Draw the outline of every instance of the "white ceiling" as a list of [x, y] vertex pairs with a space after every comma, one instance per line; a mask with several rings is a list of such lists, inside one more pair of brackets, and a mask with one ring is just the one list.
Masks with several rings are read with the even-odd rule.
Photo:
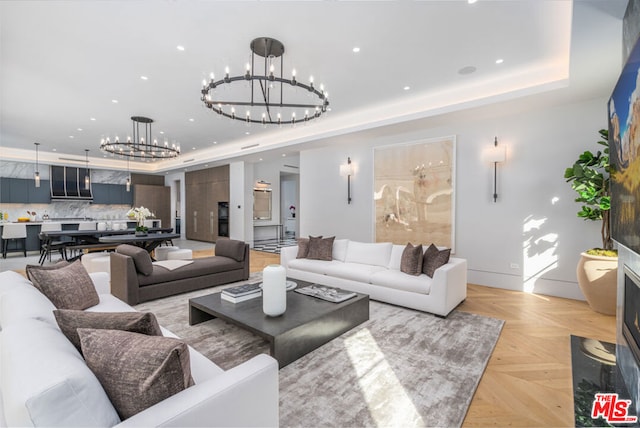
[[[621, 58], [621, 20], [628, 0], [479, 0], [473, 5], [464, 0], [434, 1], [170, 1], [166, 0], [112, 1], [18, 1], [0, 0], [0, 143], [3, 159], [33, 161], [34, 142], [40, 142], [41, 161], [60, 164], [59, 157], [84, 158], [84, 150], [89, 148], [92, 167], [126, 169], [126, 162], [105, 156], [98, 150], [101, 137], [125, 136], [131, 129], [130, 116], [139, 115], [154, 118], [154, 137], [160, 132], [180, 145], [184, 154], [177, 160], [131, 165], [132, 170], [162, 172], [242, 155], [249, 160], [270, 151], [295, 151], [297, 144], [395, 124], [568, 86], [578, 98], [610, 86], [622, 65], [606, 58]], [[263, 127], [219, 118], [200, 102], [201, 81], [213, 72], [219, 77], [228, 65], [232, 75], [242, 73], [250, 54], [249, 43], [261, 35], [275, 38], [285, 43], [285, 71], [294, 67], [301, 82], [311, 75], [330, 92], [331, 112], [325, 117], [294, 128]], [[458, 70], [472, 65], [476, 72], [462, 75]], [[239, 148], [259, 143], [257, 147], [244, 151]]]

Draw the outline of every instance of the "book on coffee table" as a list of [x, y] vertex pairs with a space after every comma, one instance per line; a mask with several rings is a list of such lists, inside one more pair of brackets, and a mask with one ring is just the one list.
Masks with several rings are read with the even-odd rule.
[[225, 295], [236, 298], [257, 293], [260, 295], [261, 290], [260, 283], [254, 283], [252, 284], [247, 284], [229, 288], [222, 290], [222, 295]]
[[318, 298], [335, 303], [339, 303], [347, 300], [356, 296], [356, 293], [336, 288], [329, 287], [322, 285], [317, 284], [313, 284], [313, 285], [301, 288], [295, 289], [296, 292]]
[[221, 294], [220, 298], [223, 300], [233, 303], [238, 303], [256, 298], [261, 296], [262, 295], [261, 290], [257, 290], [259, 291], [250, 294], [246, 294], [241, 296], [236, 297], [222, 293]]

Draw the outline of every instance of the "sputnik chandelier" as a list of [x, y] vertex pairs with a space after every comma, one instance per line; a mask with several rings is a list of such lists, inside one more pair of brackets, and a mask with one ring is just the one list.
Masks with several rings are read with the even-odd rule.
[[[163, 144], [159, 144], [157, 140], [152, 137], [152, 127], [153, 119], [140, 116], [131, 117], [133, 129], [132, 130], [132, 136], [128, 136], [126, 141], [121, 141], [117, 135], [113, 141], [108, 138], [103, 138], [100, 143], [101, 150], [112, 154], [130, 158], [136, 158], [153, 161], [158, 160], [174, 158], [180, 155], [180, 146], [175, 144], [170, 144], [165, 140]], [[143, 128], [143, 135], [140, 129], [141, 125]]]
[[[314, 85], [313, 76], [309, 80], [309, 85], [296, 80], [296, 70], [292, 70], [292, 79], [283, 78], [283, 60], [285, 49], [280, 41], [267, 37], [261, 37], [253, 40], [250, 45], [251, 52], [251, 64], [247, 63], [244, 75], [230, 76], [228, 66], [223, 78], [216, 81], [212, 72], [209, 81], [204, 80], [201, 92], [201, 99], [206, 107], [225, 117], [249, 123], [283, 125], [309, 121], [318, 118], [327, 111], [329, 105], [328, 96], [322, 84], [318, 89]], [[257, 64], [263, 70], [256, 69]]]

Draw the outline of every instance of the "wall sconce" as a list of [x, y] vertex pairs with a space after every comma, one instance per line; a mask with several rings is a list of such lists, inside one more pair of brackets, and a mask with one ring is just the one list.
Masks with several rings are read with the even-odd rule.
[[254, 190], [263, 191], [268, 192], [266, 191], [271, 191], [271, 187], [270, 189], [271, 183], [269, 182], [267, 182], [263, 180], [259, 180], [255, 182], [254, 186]]
[[35, 187], [38, 188], [40, 187], [39, 163], [38, 152], [40, 143], [35, 142], [37, 143], [34, 143], [36, 147], [36, 168], [34, 173], [34, 177]]
[[348, 192], [348, 199], [347, 197], [348, 204], [350, 204], [352, 199], [351, 196], [351, 186], [350, 182], [351, 180], [351, 176], [354, 175], [355, 170], [354, 165], [351, 160], [349, 156], [346, 164], [344, 164], [340, 166], [340, 175], [343, 176], [347, 176]]
[[497, 202], [497, 196], [498, 198], [497, 189], [497, 164], [505, 161], [506, 157], [506, 146], [498, 146], [497, 136], [496, 138], [495, 136], [494, 145], [488, 152], [487, 155], [488, 160], [494, 164], [494, 191], [493, 196], [494, 202]]

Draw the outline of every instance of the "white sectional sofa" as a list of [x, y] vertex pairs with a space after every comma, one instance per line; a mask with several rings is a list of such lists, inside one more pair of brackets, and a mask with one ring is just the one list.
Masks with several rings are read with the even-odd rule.
[[367, 294], [372, 299], [427, 312], [440, 316], [445, 317], [466, 298], [467, 282], [467, 262], [463, 259], [451, 257], [448, 263], [438, 268], [431, 279], [425, 273], [418, 276], [406, 274], [400, 271], [401, 258], [405, 246], [388, 243], [365, 243], [343, 239], [337, 239], [333, 241], [332, 261], [301, 258], [296, 258], [299, 246], [285, 247], [281, 249], [281, 263], [287, 270], [288, 277]]
[[[166, 426], [184, 427], [193, 426], [277, 426], [279, 422], [278, 363], [269, 355], [260, 355], [229, 370], [225, 371], [189, 346], [191, 372], [195, 385], [180, 392], [125, 420], [121, 421], [98, 380], [85, 363], [79, 352], [59, 329], [53, 314], [54, 305], [24, 277], [13, 271], [0, 272], [0, 426], [94, 426], [143, 427]], [[99, 294], [99, 304], [86, 310], [98, 312], [116, 312], [135, 311], [131, 307], [109, 294], [108, 274], [93, 272], [90, 276]], [[163, 328], [163, 335], [177, 337]]]

